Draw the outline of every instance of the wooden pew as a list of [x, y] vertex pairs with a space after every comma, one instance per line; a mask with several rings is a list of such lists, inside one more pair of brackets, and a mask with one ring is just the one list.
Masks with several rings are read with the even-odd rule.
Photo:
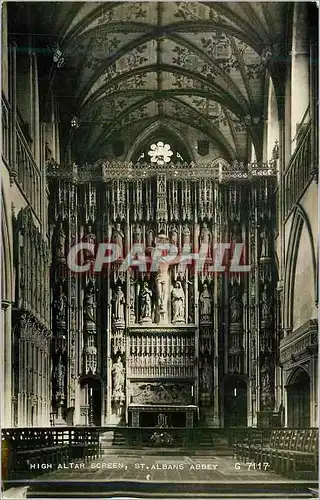
[[290, 429], [284, 429], [280, 431], [280, 437], [277, 446], [268, 450], [266, 454], [265, 452], [263, 459], [270, 464], [270, 468], [276, 471], [281, 470], [281, 452], [284, 452], [290, 448], [294, 434], [297, 431]]
[[264, 442], [256, 438], [254, 434], [248, 439], [241, 443], [236, 443], [236, 449], [237, 457], [245, 462], [249, 460], [257, 464], [269, 464], [270, 468], [278, 473], [296, 478], [306, 478], [317, 479], [318, 457], [318, 429], [273, 429], [272, 431], [269, 440]]
[[33, 428], [26, 428], [2, 429], [2, 441], [6, 455], [2, 454], [2, 462], [3, 480], [8, 481], [16, 479], [28, 479], [57, 468], [59, 464], [66, 464], [78, 459], [85, 462], [100, 455], [99, 430], [92, 428], [72, 428], [51, 428], [47, 429]]
[[318, 441], [319, 437], [318, 433], [318, 429], [307, 429], [304, 433], [304, 438], [300, 447], [292, 450], [287, 454], [286, 469], [287, 474], [293, 477], [301, 477], [301, 479], [308, 478], [317, 478], [318, 472]]
[[270, 438], [270, 434], [269, 430], [255, 429], [250, 429], [247, 434], [245, 438], [241, 441], [237, 441], [234, 446], [234, 454], [237, 459], [242, 460], [246, 463], [247, 459], [252, 458], [255, 449], [259, 449], [264, 443], [268, 442]]

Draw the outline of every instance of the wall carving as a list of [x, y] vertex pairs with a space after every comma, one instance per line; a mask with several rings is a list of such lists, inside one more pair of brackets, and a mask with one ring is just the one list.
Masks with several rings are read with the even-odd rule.
[[145, 384], [131, 383], [130, 389], [131, 395], [131, 402], [135, 404], [182, 404], [187, 405], [193, 403], [193, 398], [191, 394], [191, 386], [186, 384], [154, 383]]

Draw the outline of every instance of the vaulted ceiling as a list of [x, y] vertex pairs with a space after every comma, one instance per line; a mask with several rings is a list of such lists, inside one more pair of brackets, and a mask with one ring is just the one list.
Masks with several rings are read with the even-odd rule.
[[98, 157], [106, 143], [119, 135], [131, 134], [136, 137], [152, 123], [169, 124], [178, 131], [187, 126], [218, 144], [226, 156], [246, 159], [250, 137], [259, 155], [261, 150], [266, 84], [270, 73], [277, 84], [277, 57], [280, 62], [285, 38], [285, 26], [290, 4], [279, 2], [249, 3], [237, 2], [107, 2], [103, 3], [89, 2], [44, 2], [31, 4], [36, 18], [53, 37], [62, 52], [64, 64], [55, 68], [50, 75], [60, 95], [61, 109], [64, 114], [76, 114], [79, 124], [74, 137], [77, 154], [86, 160]]

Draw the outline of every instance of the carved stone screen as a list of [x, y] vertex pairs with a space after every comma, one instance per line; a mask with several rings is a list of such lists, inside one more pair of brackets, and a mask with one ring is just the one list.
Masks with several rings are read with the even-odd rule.
[[[245, 391], [251, 404], [242, 403], [238, 421], [256, 425], [259, 412], [273, 412], [275, 393], [275, 358], [277, 335], [274, 321], [276, 279], [271, 235], [275, 220], [272, 206], [274, 202], [275, 162], [259, 168], [254, 164], [250, 167], [218, 161], [210, 166], [170, 162], [170, 146], [160, 141], [150, 149], [156, 160], [146, 164], [101, 163], [90, 169], [69, 170], [68, 178], [52, 167], [50, 175], [51, 216], [57, 241], [54, 258], [54, 317], [56, 322], [54, 396], [61, 415], [73, 407], [75, 423], [99, 422], [103, 425], [132, 423], [130, 415], [133, 410], [143, 413], [161, 405], [168, 411], [173, 407], [185, 415], [189, 406], [202, 425], [219, 427], [229, 423], [226, 413]], [[95, 247], [93, 254], [84, 249], [80, 255], [81, 264], [89, 264], [88, 272], [73, 275], [67, 272], [65, 254], [78, 241]], [[166, 258], [155, 268], [151, 259], [159, 245], [173, 245], [182, 255], [188, 248], [191, 257], [169, 262]], [[95, 262], [101, 242], [115, 244], [117, 255], [113, 262], [96, 272]], [[223, 263], [230, 262], [224, 272], [210, 271], [218, 246], [228, 242]], [[231, 263], [238, 244], [241, 248], [241, 263], [250, 262], [249, 272], [232, 272]], [[133, 248], [143, 249], [145, 264], [141, 267], [133, 252]], [[81, 373], [80, 389], [76, 377], [77, 371]], [[205, 257], [200, 255], [204, 247], [206, 251]], [[75, 347], [80, 356], [73, 356]]]

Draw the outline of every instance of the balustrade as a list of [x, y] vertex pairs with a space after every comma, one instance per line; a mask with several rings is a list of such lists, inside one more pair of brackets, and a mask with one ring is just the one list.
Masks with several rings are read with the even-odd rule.
[[312, 129], [312, 124], [310, 121], [306, 126], [305, 130], [302, 134], [289, 164], [284, 173], [284, 185], [285, 207], [285, 217], [287, 216], [295, 204], [299, 199], [314, 174], [313, 170], [312, 159], [311, 139]]

